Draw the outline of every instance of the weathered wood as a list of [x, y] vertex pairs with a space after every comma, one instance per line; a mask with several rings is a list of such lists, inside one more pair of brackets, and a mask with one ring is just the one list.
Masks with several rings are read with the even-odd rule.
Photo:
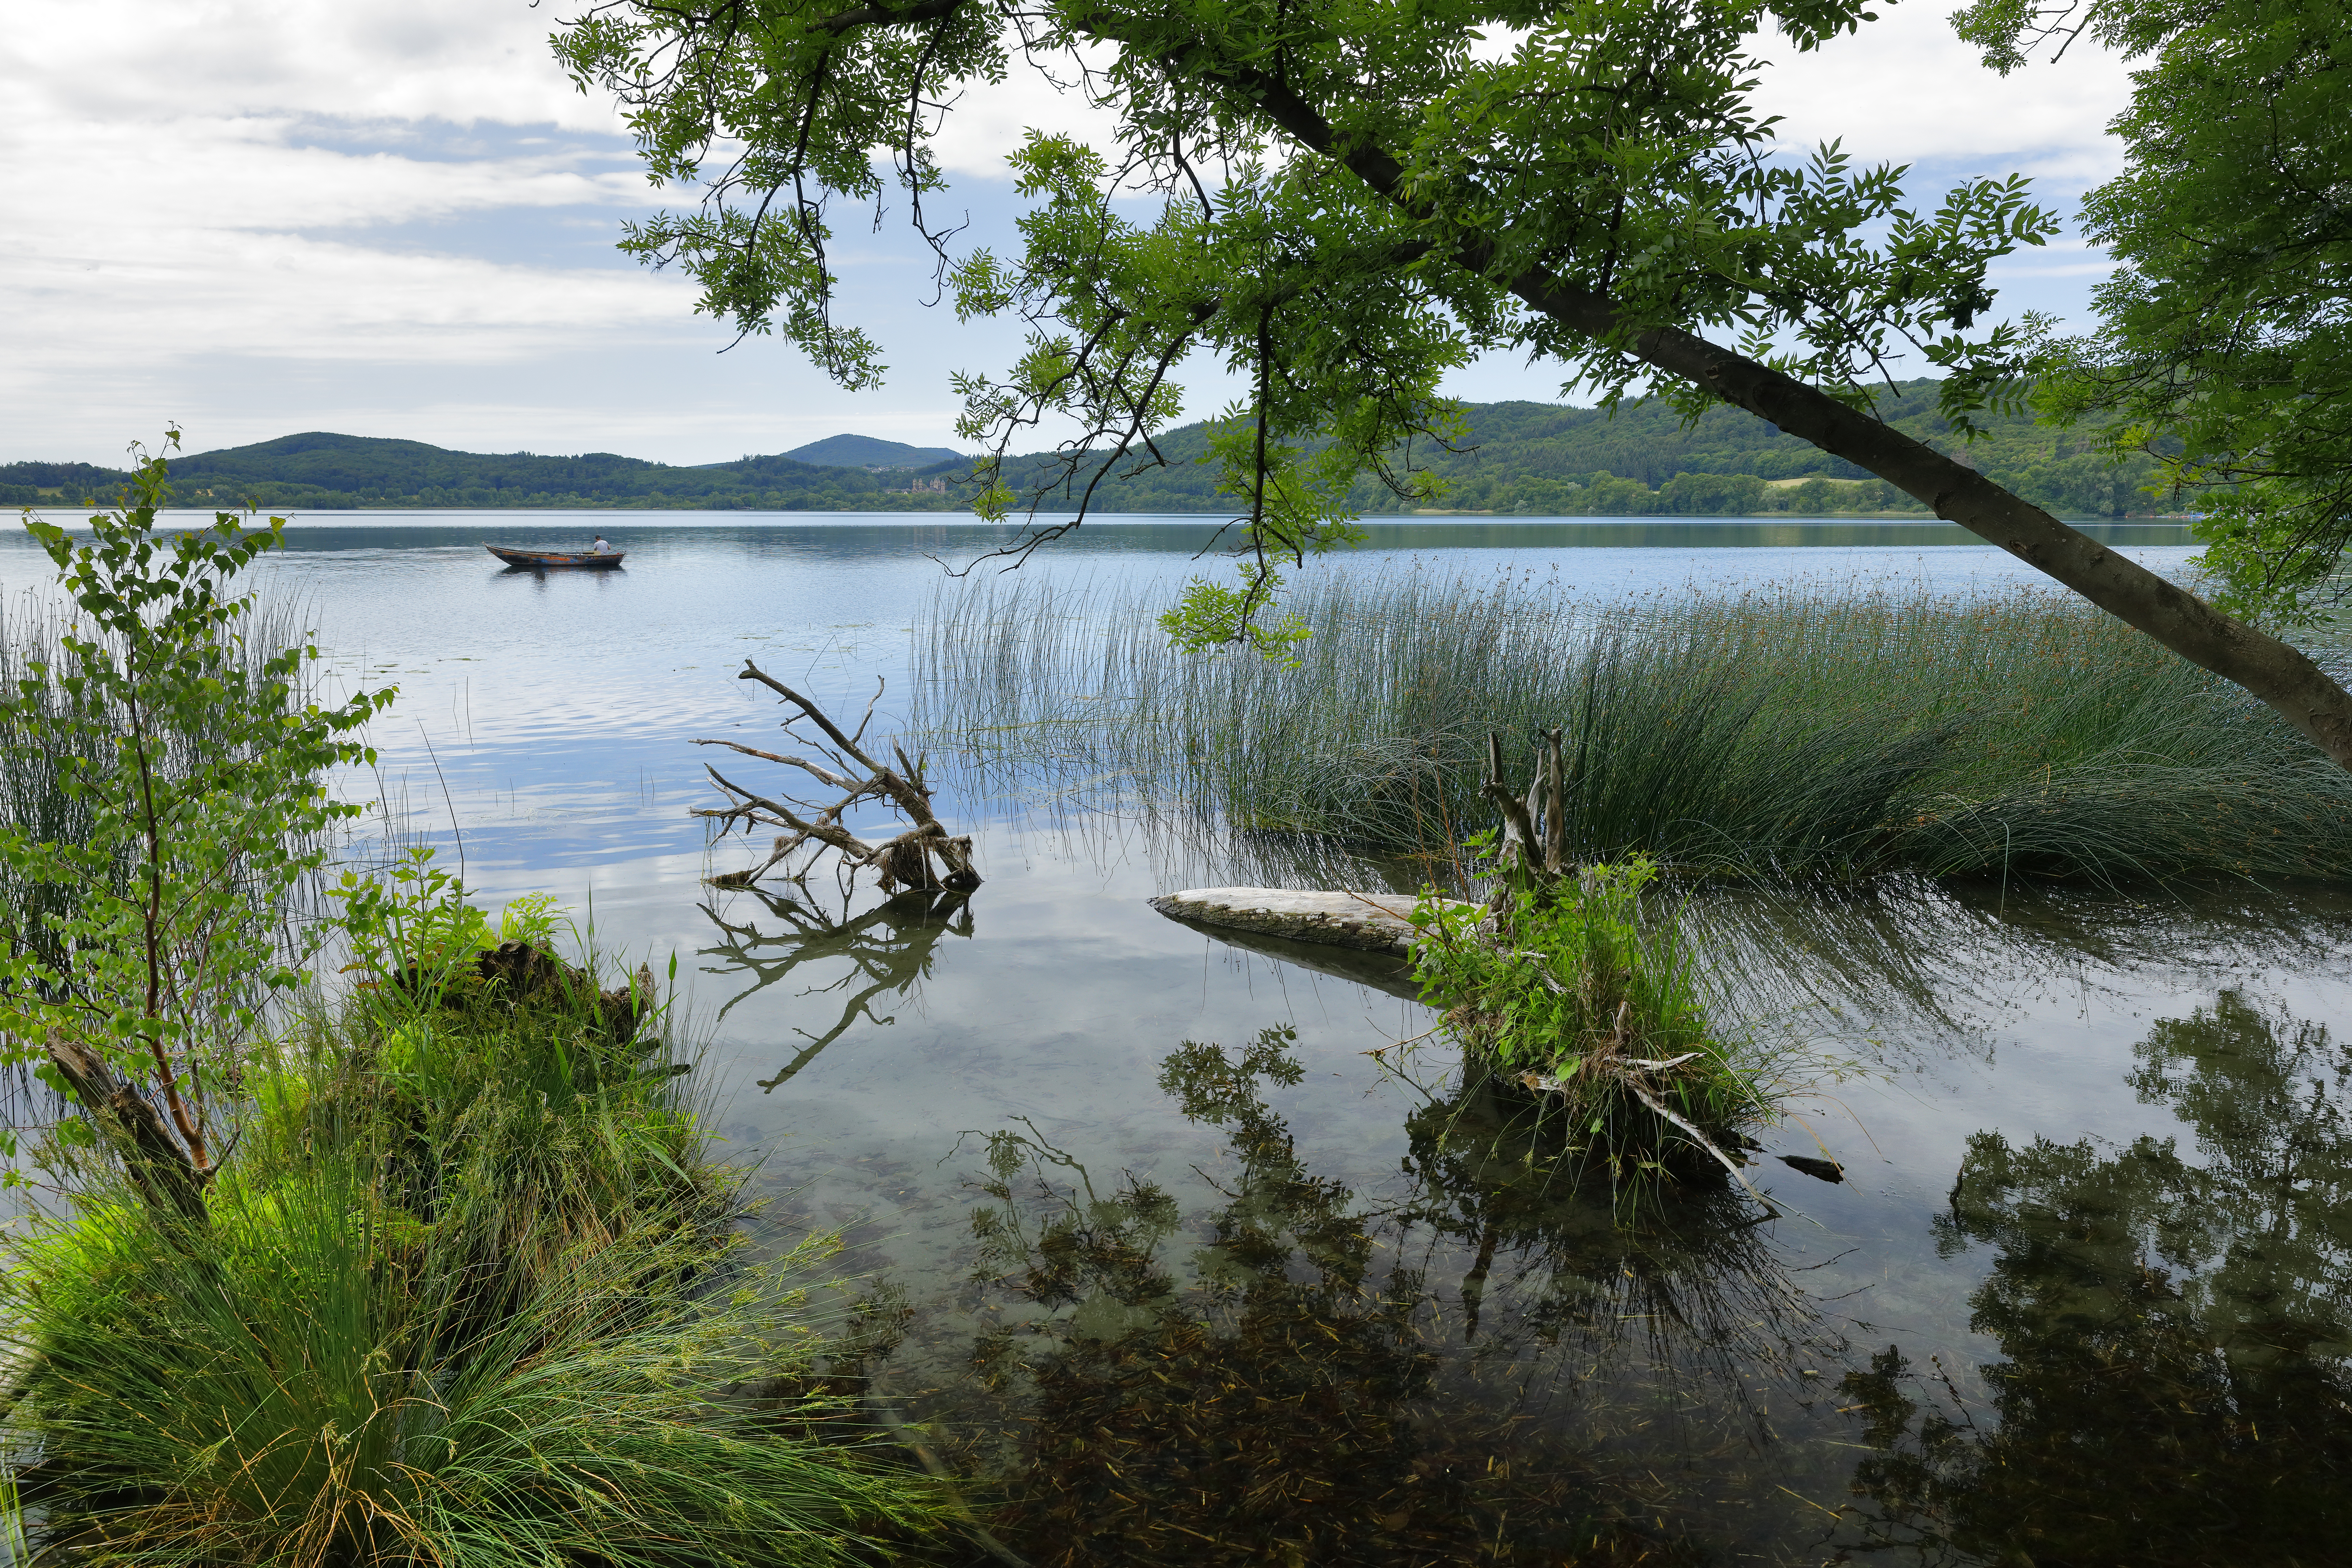
[[[822, 763], [746, 745], [730, 739], [697, 739], [697, 745], [714, 745], [803, 772], [840, 795], [829, 804], [761, 795], [705, 764], [713, 784], [730, 799], [723, 808], [696, 808], [691, 815], [720, 821], [720, 837], [740, 826], [748, 836], [756, 825], [784, 829], [761, 864], [707, 879], [712, 886], [747, 889], [803, 849], [815, 845], [809, 862], [786, 879], [802, 881], [823, 849], [831, 849], [852, 876], [860, 868], [872, 869], [885, 893], [898, 889], [970, 891], [980, 885], [970, 837], [951, 835], [934, 815], [920, 760], [909, 759], [895, 741], [889, 747], [898, 766], [885, 765], [861, 745], [884, 687], [880, 681], [855, 733], [846, 732], [810, 700], [768, 674], [748, 658], [738, 678], [765, 685], [799, 710], [783, 726], [788, 734], [803, 720], [818, 727], [825, 740], [793, 737], [821, 753]], [[849, 832], [839, 820], [851, 806], [868, 798], [887, 800], [912, 823], [907, 830], [887, 840], [867, 840]]]
[[95, 1052], [58, 1030], [49, 1031], [45, 1042], [47, 1054], [100, 1134], [116, 1148], [134, 1185], [150, 1205], [183, 1219], [202, 1223], [208, 1217], [204, 1197], [205, 1174], [194, 1166], [187, 1149], [166, 1124], [161, 1113]]
[[1150, 899], [1151, 907], [1169, 918], [1215, 927], [1246, 931], [1294, 941], [1403, 955], [1420, 937], [1409, 920], [1418, 900], [1407, 895], [1348, 891], [1303, 891], [1257, 888], [1223, 888], [1184, 890]]

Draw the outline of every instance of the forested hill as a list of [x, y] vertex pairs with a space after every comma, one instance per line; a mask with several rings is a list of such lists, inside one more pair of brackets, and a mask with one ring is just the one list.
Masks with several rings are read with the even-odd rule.
[[[877, 452], [929, 458], [940, 450], [837, 436], [791, 456], [753, 457], [712, 466], [677, 467], [597, 452], [575, 457], [463, 453], [402, 440], [308, 432], [251, 446], [175, 458], [170, 468], [179, 503], [320, 510], [358, 507], [479, 508], [624, 508], [813, 510], [945, 510], [967, 506], [972, 491], [962, 458], [911, 468], [870, 468]], [[1444, 509], [1545, 515], [1919, 510], [1916, 503], [1859, 470], [1737, 409], [1716, 408], [1688, 428], [1659, 405], [1601, 411], [1514, 401], [1467, 406], [1471, 439], [1453, 453], [1417, 444], [1408, 457], [1447, 480]], [[2017, 418], [1994, 422], [1991, 437], [1969, 447], [1936, 415], [1934, 383], [1911, 382], [1880, 406], [1895, 426], [1971, 463], [2007, 487], [2064, 516], [2115, 516], [2161, 510], [2141, 490], [2152, 466], [2143, 458], [2116, 468], [2077, 437]], [[1195, 423], [1158, 437], [1169, 465], [1104, 485], [1095, 501], [1103, 511], [1220, 511], [1234, 504], [1214, 492], [1214, 473], [1195, 461], [1205, 448], [1205, 427]], [[91, 465], [25, 462], [0, 466], [0, 504], [77, 505], [110, 500], [126, 476]], [[1404, 505], [1368, 479], [1350, 498], [1365, 513], [1397, 512]], [[1044, 458], [1023, 458], [1009, 464], [1015, 483], [1045, 476]]]

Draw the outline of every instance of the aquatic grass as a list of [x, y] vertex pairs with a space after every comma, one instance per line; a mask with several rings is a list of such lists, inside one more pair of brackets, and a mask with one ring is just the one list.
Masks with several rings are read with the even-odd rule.
[[[176, 1232], [135, 1200], [90, 1203], [19, 1247], [10, 1275], [6, 1336], [22, 1368], [10, 1426], [39, 1452], [37, 1500], [85, 1556], [154, 1563], [445, 1563], [452, 1566], [864, 1562], [872, 1531], [920, 1528], [937, 1516], [929, 1490], [851, 1439], [775, 1433], [730, 1387], [765, 1386], [803, 1368], [814, 1346], [802, 1276], [824, 1261], [819, 1245], [766, 1268], [730, 1268], [724, 1289], [705, 1289], [711, 1250], [698, 1228], [643, 1210], [625, 1231], [535, 1270], [515, 1310], [458, 1332], [483, 1268], [461, 1226], [393, 1224], [357, 1165], [327, 1161], [306, 1180], [217, 1194], [212, 1227]], [[803, 1399], [802, 1423], [847, 1413]]]
[[2020, 874], [2122, 881], [2193, 874], [2336, 879], [2352, 869], [2352, 781], [2252, 700], [2097, 612], [2032, 591], [1952, 595], [1879, 588], [1840, 592], [1783, 586], [1600, 605], [1522, 575], [1485, 583], [1402, 570], [1303, 588], [1290, 604], [1313, 629], [1289, 669], [1240, 652], [1186, 657], [1151, 625], [1157, 603], [1139, 593], [979, 580], [940, 590], [917, 632], [918, 722], [970, 788], [1060, 795], [1201, 826], [1322, 837], [1364, 853], [1449, 857], [1463, 835], [1492, 821], [1478, 793], [1486, 735], [1502, 734], [1510, 753], [1558, 725], [1568, 760], [1570, 853], [1581, 861], [1644, 854], [1680, 874], [1853, 879], [1907, 868], [1933, 876]]

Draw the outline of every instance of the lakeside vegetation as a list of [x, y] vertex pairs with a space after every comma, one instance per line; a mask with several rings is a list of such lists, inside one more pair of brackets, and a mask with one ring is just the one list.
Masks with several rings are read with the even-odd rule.
[[1569, 760], [1566, 853], [1579, 863], [1643, 853], [1675, 872], [1762, 879], [1864, 879], [1892, 871], [2126, 881], [2187, 875], [2340, 879], [2352, 872], [2352, 782], [2266, 708], [2105, 616], [2047, 595], [1830, 594], [1788, 587], [1598, 606], [1535, 584], [1395, 574], [1304, 587], [1285, 603], [1311, 634], [1295, 647], [1295, 668], [1242, 652], [1196, 658], [1171, 648], [1139, 601], [1045, 584], [980, 582], [940, 593], [919, 630], [920, 723], [987, 788], [1074, 788], [1185, 820], [1319, 837], [1367, 850], [1451, 859], [1454, 844], [1492, 818], [1477, 786], [1490, 732], [1518, 747], [1560, 725]]
[[[1, 1178], [19, 1207], [0, 1250], [0, 1443], [10, 1466], [0, 1537], [70, 1561], [334, 1568], [851, 1564], [914, 1547], [951, 1517], [947, 1493], [902, 1460], [823, 1357], [855, 1348], [826, 1331], [850, 1311], [823, 1234], [755, 1261], [744, 1228], [740, 1174], [715, 1163], [688, 1051], [647, 969], [607, 986], [607, 963], [543, 896], [517, 900], [493, 920], [422, 850], [310, 897], [335, 826], [355, 815], [320, 787], [327, 768], [373, 759], [348, 733], [390, 698], [374, 692], [322, 710], [299, 679], [314, 649], [229, 590], [239, 570], [283, 540], [283, 521], [159, 535], [164, 463], [138, 467], [135, 499], [83, 542], [36, 520], [74, 615], [12, 622], [0, 711], [12, 754], [0, 927], [0, 1059], [12, 1090]], [[349, 988], [324, 993], [313, 965], [343, 957]]]
[[[898, 470], [757, 456], [718, 465], [677, 467], [595, 452], [575, 457], [457, 453], [415, 442], [310, 433], [241, 447], [173, 458], [171, 476], [184, 496], [201, 501], [331, 510], [359, 507], [963, 511], [978, 493], [961, 459]], [[1734, 408], [1717, 407], [1687, 426], [1663, 404], [1600, 410], [1517, 402], [1465, 405], [1471, 435], [1452, 452], [1421, 441], [1403, 454], [1444, 479], [1440, 508], [1501, 514], [1602, 516], [1885, 513], [1927, 516], [1926, 507], [1876, 478]], [[1887, 395], [1885, 411], [1895, 426], [1968, 460], [2029, 500], [2069, 516], [2117, 517], [2165, 510], [2143, 490], [2155, 467], [2146, 456], [2116, 460], [2089, 434], [2052, 431], [2023, 416], [1986, 420], [1987, 437], [1969, 447], [1936, 409], [1936, 383], [1917, 380]], [[1156, 437], [1168, 465], [1104, 484], [1092, 502], [1102, 512], [1230, 512], [1233, 500], [1216, 493], [1208, 426], [1193, 423]], [[86, 464], [21, 462], [0, 466], [0, 504], [106, 502], [127, 480], [124, 472]], [[1350, 489], [1346, 503], [1370, 516], [1412, 510], [1367, 477]], [[1043, 456], [1008, 459], [1004, 479], [1021, 490], [1045, 482], [1049, 465]], [[871, 458], [885, 443], [840, 447], [851, 458]], [[834, 442], [800, 449], [823, 457]], [[1049, 497], [1047, 510], [1076, 499]]]

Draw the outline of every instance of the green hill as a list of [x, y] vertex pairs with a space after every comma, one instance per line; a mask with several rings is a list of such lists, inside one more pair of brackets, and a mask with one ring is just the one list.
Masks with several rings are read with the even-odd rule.
[[[970, 503], [969, 460], [953, 455], [908, 468], [947, 450], [841, 435], [784, 454], [684, 468], [613, 455], [467, 454], [409, 441], [313, 432], [173, 459], [171, 470], [180, 502], [319, 510], [352, 508], [604, 508], [836, 511], [958, 510]], [[1449, 452], [1423, 443], [1398, 457], [1444, 479], [1444, 509], [1507, 515], [1643, 515], [1922, 511], [1917, 503], [1860, 470], [1735, 408], [1716, 408], [1687, 427], [1662, 405], [1629, 407], [1615, 414], [1534, 402], [1468, 405], [1469, 438]], [[1962, 443], [1935, 411], [1935, 384], [1918, 380], [1882, 401], [1882, 414], [1899, 428], [1969, 463], [2017, 493], [2063, 516], [2112, 517], [2159, 510], [2144, 492], [2154, 465], [2142, 457], [2116, 466], [2078, 437], [2016, 418], [1993, 422], [1989, 438]], [[1105, 512], [1220, 512], [1233, 508], [1198, 458], [1206, 448], [1206, 426], [1194, 423], [1157, 437], [1168, 466], [1136, 472], [1132, 461], [1096, 492], [1095, 507]], [[25, 462], [0, 466], [0, 505], [109, 500], [126, 476], [89, 465]], [[1368, 515], [1403, 510], [1395, 496], [1367, 479], [1349, 499]], [[1051, 478], [1050, 459], [1039, 455], [1011, 459], [1007, 477], [1024, 489]]]
[[[704, 467], [673, 466], [605, 453], [561, 456], [465, 453], [412, 441], [310, 431], [249, 446], [175, 457], [169, 466], [177, 501], [194, 506], [251, 503], [263, 508], [345, 509], [358, 507], [887, 510], [908, 505], [908, 478], [763, 456]], [[19, 502], [109, 499], [126, 475], [85, 465], [20, 463], [0, 467], [0, 503], [20, 489]]]
[[963, 460], [963, 455], [951, 448], [916, 447], [860, 435], [842, 434], [801, 447], [782, 455], [788, 459], [813, 466], [856, 468], [873, 469], [915, 469]]

